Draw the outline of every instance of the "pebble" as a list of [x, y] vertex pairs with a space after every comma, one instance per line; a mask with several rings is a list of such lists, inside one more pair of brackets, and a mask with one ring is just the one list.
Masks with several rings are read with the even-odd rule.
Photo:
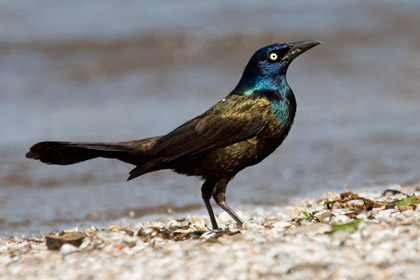
[[332, 224], [335, 225], [339, 225], [349, 223], [351, 219], [347, 216], [343, 214], [335, 214], [335, 216], [333, 220], [332, 219]]
[[78, 248], [76, 246], [69, 244], [63, 244], [60, 249], [60, 253], [63, 255], [67, 255], [72, 253], [78, 251]]
[[272, 226], [276, 228], [289, 228], [293, 225], [289, 222], [276, 222], [278, 223], [274, 223]]
[[398, 211], [394, 209], [389, 209], [381, 211], [380, 211], [376, 214], [375, 218], [379, 221], [385, 222], [390, 221], [392, 215], [394, 215], [399, 212]]
[[331, 213], [331, 211], [327, 209], [325, 210], [323, 210], [315, 214], [315, 217], [322, 223], [326, 223], [330, 221]]
[[329, 190], [326, 192], [326, 196], [329, 201], [334, 201], [340, 199], [340, 195], [336, 192], [331, 190]]

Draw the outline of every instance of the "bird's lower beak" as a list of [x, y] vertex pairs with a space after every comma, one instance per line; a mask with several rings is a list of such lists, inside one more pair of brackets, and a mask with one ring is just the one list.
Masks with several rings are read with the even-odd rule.
[[289, 43], [290, 50], [288, 52], [284, 57], [284, 61], [285, 60], [289, 63], [295, 59], [296, 57], [310, 49], [322, 43], [321, 41], [300, 41], [302, 42], [297, 42]]

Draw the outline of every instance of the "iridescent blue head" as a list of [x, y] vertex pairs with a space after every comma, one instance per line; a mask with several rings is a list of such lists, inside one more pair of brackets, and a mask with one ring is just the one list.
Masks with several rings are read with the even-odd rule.
[[282, 44], [278, 43], [267, 46], [260, 49], [251, 57], [238, 84], [232, 93], [240, 93], [250, 95], [257, 91], [267, 90], [272, 91], [281, 91], [287, 85], [285, 77], [288, 67], [293, 60], [298, 56], [313, 47], [321, 43], [318, 41], [301, 41], [303, 42], [284, 43]]

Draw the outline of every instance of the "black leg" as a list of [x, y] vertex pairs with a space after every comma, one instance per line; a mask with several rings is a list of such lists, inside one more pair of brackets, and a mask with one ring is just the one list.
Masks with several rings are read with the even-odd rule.
[[215, 187], [213, 191], [213, 197], [218, 205], [225, 211], [236, 221], [238, 225], [242, 228], [243, 222], [243, 220], [227, 205], [226, 200], [225, 193], [227, 184], [229, 180], [227, 179], [223, 179], [215, 184]]
[[236, 221], [240, 228], [242, 228], [243, 223], [244, 223], [242, 219], [225, 203], [227, 202], [222, 202], [217, 204], [224, 210]]
[[206, 207], [211, 221], [213, 230], [217, 230], [219, 229], [215, 218], [213, 210], [210, 203], [210, 199], [215, 185], [214, 183], [209, 181], [205, 181], [202, 187], [202, 197], [204, 201]]

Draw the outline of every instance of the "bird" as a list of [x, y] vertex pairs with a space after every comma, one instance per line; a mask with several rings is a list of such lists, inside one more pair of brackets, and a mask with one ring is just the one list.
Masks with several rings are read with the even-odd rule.
[[241, 170], [259, 163], [279, 147], [288, 134], [293, 124], [297, 106], [295, 96], [286, 79], [286, 73], [290, 64], [298, 56], [323, 42], [310, 40], [288, 43], [277, 43], [266, 46], [256, 51], [249, 60], [237, 85], [228, 95], [202, 114], [186, 122], [165, 135], [130, 141], [116, 142], [83, 142], [45, 141], [34, 144], [26, 154], [27, 158], [39, 160], [45, 164], [68, 165], [100, 157], [119, 160], [136, 166], [130, 171], [128, 181], [146, 173], [164, 169], [169, 169], [184, 175], [201, 177], [204, 181], [201, 190], [202, 198], [208, 213], [213, 230], [220, 230], [210, 202], [211, 198], [234, 219], [240, 229], [245, 222], [226, 204], [226, 186]]

